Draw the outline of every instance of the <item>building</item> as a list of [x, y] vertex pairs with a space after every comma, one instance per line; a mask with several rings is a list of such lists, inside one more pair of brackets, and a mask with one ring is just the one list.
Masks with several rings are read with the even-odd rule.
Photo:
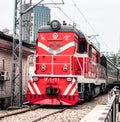
[[[10, 104], [11, 90], [11, 84], [12, 68], [12, 63], [13, 59], [12, 54], [12, 47], [13, 37], [10, 36], [5, 34], [4, 33], [0, 31], [0, 108], [2, 108], [4, 106], [8, 106]], [[23, 57], [22, 61], [23, 65], [22, 72], [23, 70], [23, 75], [22, 79], [23, 81], [23, 94], [27, 93], [26, 92], [27, 84], [28, 74], [27, 70], [28, 72], [27, 61], [28, 55], [29, 55], [33, 54], [35, 50], [33, 49], [34, 47], [34, 45], [26, 43], [27, 42], [23, 42]]]
[[4, 28], [3, 31], [4, 34], [9, 35], [9, 29], [8, 28]]
[[[51, 18], [50, 15], [50, 9], [48, 7], [42, 6], [37, 6], [30, 12], [29, 12], [23, 16], [23, 23], [24, 21], [23, 26], [24, 24], [23, 29], [22, 33], [23, 32], [22, 34], [23, 36], [22, 38], [25, 42], [34, 43], [36, 42], [38, 30], [39, 30], [40, 26], [46, 25], [50, 19]], [[27, 10], [25, 9], [29, 8], [30, 4], [24, 4], [23, 6], [23, 10]]]

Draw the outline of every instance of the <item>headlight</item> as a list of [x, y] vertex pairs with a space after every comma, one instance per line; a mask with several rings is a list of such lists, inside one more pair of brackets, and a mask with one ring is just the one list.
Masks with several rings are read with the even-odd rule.
[[51, 27], [53, 31], [58, 31], [61, 27], [61, 25], [59, 21], [55, 20], [54, 19], [51, 23]]
[[68, 69], [68, 68], [67, 64], [64, 64], [63, 69], [63, 71], [67, 71]]
[[44, 71], [46, 70], [46, 65], [44, 64], [41, 65], [41, 70]]
[[72, 81], [72, 78], [67, 78], [67, 81]]
[[33, 77], [33, 82], [34, 82], [38, 81], [38, 77]]

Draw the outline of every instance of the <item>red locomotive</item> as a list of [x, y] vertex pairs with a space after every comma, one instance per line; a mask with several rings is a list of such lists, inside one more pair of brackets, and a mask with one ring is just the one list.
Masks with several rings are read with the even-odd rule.
[[100, 52], [89, 42], [88, 42], [86, 38], [82, 32], [77, 30], [74, 26], [70, 25], [66, 25], [66, 23], [60, 24], [58, 20], [54, 20], [48, 25], [40, 28], [39, 32], [38, 33], [38, 38], [36, 44], [36, 54], [34, 58], [34, 62], [29, 69], [31, 70], [32, 65], [34, 66], [34, 71], [30, 73], [32, 74], [28, 82], [27, 99], [31, 104], [35, 104], [56, 105], [75, 105], [78, 101], [87, 100], [94, 96], [95, 96], [106, 91], [106, 71], [104, 67], [100, 65]]

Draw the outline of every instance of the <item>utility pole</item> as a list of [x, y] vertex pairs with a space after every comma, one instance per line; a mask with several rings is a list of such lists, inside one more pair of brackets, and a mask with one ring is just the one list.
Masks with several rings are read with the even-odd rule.
[[12, 68], [12, 73], [11, 90], [11, 106], [16, 106], [21, 107], [22, 105], [22, 15], [25, 14], [30, 11], [36, 6], [42, 2], [43, 1], [45, 0], [42, 0], [38, 2], [38, 3], [30, 7], [26, 10], [22, 12], [22, 0], [15, 0], [14, 15], [14, 22], [13, 39], [13, 46], [12, 53], [13, 57]]
[[[29, 8], [24, 11], [22, 11], [22, 0], [15, 0], [14, 13], [14, 22], [13, 39], [13, 46], [12, 53], [13, 57], [12, 68], [11, 90], [11, 106], [12, 106], [22, 107], [22, 16], [27, 13], [29, 12], [35, 7], [39, 4], [40, 4], [45, 0], [41, 0], [36, 4], [34, 5], [29, 7]], [[62, 1], [62, 2], [64, 5], [63, 0]], [[33, 2], [31, 1], [30, 1], [31, 3]]]
[[14, 24], [13, 39], [13, 49], [12, 53], [13, 57], [12, 70], [12, 74], [11, 89], [11, 106], [17, 106], [21, 107], [22, 105], [22, 0], [15, 0], [14, 16]]

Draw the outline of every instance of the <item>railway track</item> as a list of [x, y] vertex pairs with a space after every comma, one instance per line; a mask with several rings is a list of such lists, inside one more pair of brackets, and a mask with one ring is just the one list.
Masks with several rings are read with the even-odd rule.
[[42, 119], [39, 121], [36, 122], [78, 122], [88, 113], [97, 105], [100, 104], [106, 104], [108, 100], [108, 95], [106, 94], [104, 95], [102, 95], [95, 98], [89, 102], [85, 102], [85, 103], [81, 105], [79, 104], [75, 106], [67, 108], [66, 110], [60, 113], [55, 114], [46, 118]]
[[59, 105], [57, 109], [54, 105], [53, 107], [47, 106], [31, 106], [33, 107], [26, 108], [15, 110], [10, 111], [8, 110], [4, 110], [0, 112], [0, 122], [4, 121], [11, 122], [15, 121], [15, 122], [19, 121], [17, 122], [24, 122], [22, 121], [27, 122], [35, 122], [40, 121], [40, 120], [48, 117], [55, 114], [60, 113], [66, 110], [68, 108], [66, 107], [59, 107]]
[[55, 111], [57, 112], [50, 113], [42, 117], [39, 117], [32, 121], [30, 122], [36, 122], [46, 118], [50, 116], [52, 116], [56, 114], [64, 112], [64, 111], [68, 109], [66, 108], [63, 109]]
[[2, 111], [3, 113], [5, 112], [7, 113], [3, 115], [2, 116], [0, 112], [0, 122], [57, 122], [55, 121], [62, 122], [79, 122], [79, 120], [83, 117], [89, 112], [98, 104], [106, 104], [108, 96], [107, 97], [107, 93], [106, 95], [104, 95], [97, 97], [91, 101], [89, 102], [87, 102], [81, 105], [79, 104], [75, 106], [71, 107], [52, 106], [41, 106], [25, 108], [17, 111]]
[[15, 109], [11, 111], [11, 109], [1, 111], [0, 114], [0, 120], [3, 118], [11, 116], [20, 114], [30, 111], [34, 110], [39, 108], [39, 106], [27, 106], [29, 107], [19, 109], [19, 107], [16, 111], [15, 108], [13, 108]]

